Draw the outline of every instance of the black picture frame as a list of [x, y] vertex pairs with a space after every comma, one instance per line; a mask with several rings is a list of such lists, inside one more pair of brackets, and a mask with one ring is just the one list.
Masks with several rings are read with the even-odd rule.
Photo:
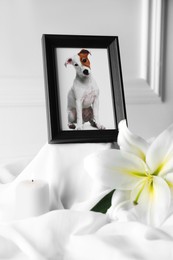
[[[125, 118], [127, 121], [126, 113], [124, 93], [120, 56], [118, 36], [109, 36], [75, 35], [58, 35], [44, 34], [42, 37], [43, 61], [44, 67], [45, 89], [47, 118], [48, 132], [48, 139], [49, 143], [81, 143], [116, 142], [118, 133], [118, 123]], [[110, 129], [105, 129], [99, 130], [95, 128], [95, 130], [73, 130], [71, 131], [62, 129], [61, 117], [60, 92], [62, 87], [59, 81], [59, 76], [57, 60], [58, 59], [57, 50], [62, 50], [60, 48], [73, 50], [74, 49], [89, 49], [106, 51], [108, 62], [110, 82], [110, 88], [112, 103], [114, 122], [115, 126]], [[105, 108], [107, 102], [105, 100]], [[109, 117], [108, 113], [107, 117]]]

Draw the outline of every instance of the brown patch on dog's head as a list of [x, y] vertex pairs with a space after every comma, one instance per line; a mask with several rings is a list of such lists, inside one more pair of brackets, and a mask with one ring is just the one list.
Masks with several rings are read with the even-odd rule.
[[88, 58], [88, 55], [91, 54], [88, 50], [84, 49], [82, 49], [78, 54], [80, 58], [80, 60], [83, 66], [89, 67], [90, 69], [90, 62]]

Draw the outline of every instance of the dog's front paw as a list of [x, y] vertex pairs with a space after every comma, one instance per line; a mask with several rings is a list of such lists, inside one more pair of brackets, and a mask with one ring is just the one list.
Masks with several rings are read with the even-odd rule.
[[83, 130], [83, 125], [77, 125], [76, 128], [76, 130]]

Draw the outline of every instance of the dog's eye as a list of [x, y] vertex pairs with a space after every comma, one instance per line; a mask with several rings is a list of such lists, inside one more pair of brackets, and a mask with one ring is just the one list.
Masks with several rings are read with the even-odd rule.
[[78, 66], [77, 62], [75, 65], [74, 63], [74, 66]]
[[82, 59], [82, 62], [86, 63], [84, 62], [88, 61], [86, 59]]

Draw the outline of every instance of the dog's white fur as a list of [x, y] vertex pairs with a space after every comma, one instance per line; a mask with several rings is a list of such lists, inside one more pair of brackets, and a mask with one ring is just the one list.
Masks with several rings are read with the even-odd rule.
[[87, 66], [85, 66], [81, 63], [79, 55], [76, 55], [71, 58], [70, 58], [66, 61], [65, 65], [69, 64], [73, 65], [76, 71], [76, 76], [74, 80], [73, 85], [68, 94], [68, 125], [72, 124], [75, 120], [74, 115], [74, 109], [76, 109], [76, 119], [77, 123], [76, 128], [78, 130], [82, 130], [83, 126], [82, 109], [92, 107], [93, 111], [93, 119], [95, 123], [95, 126], [99, 129], [106, 129], [101, 124], [100, 125], [98, 112], [99, 108], [99, 89], [94, 79], [91, 74], [91, 69]]

